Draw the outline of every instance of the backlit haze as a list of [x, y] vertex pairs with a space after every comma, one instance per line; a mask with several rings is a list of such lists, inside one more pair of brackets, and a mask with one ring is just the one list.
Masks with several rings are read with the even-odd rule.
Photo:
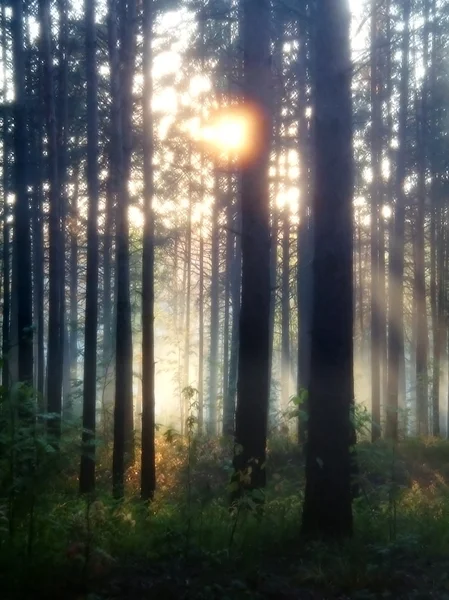
[[[187, 217], [189, 204], [188, 190], [204, 185], [206, 189], [201, 198], [196, 197], [190, 212], [192, 223], [192, 273], [191, 290], [197, 294], [198, 282], [198, 238], [203, 237], [207, 261], [210, 261], [210, 216], [215, 200], [213, 174], [214, 167], [230, 161], [236, 166], [255, 155], [254, 133], [257, 129], [257, 114], [251, 110], [246, 112], [236, 106], [234, 98], [214, 95], [212, 68], [207, 66], [202, 73], [198, 66], [192, 67], [184, 61], [183, 54], [189, 47], [189, 37], [195, 33], [197, 25], [191, 14], [184, 10], [165, 14], [158, 23], [153, 70], [155, 89], [152, 105], [155, 117], [155, 134], [159, 150], [154, 160], [163, 171], [177, 173], [186, 179], [174, 201], [163, 200], [156, 192], [155, 202], [159, 221], [170, 228]], [[158, 421], [178, 427], [179, 413], [179, 391], [183, 384], [175, 374], [180, 371], [184, 349], [184, 335], [173, 335], [170, 308], [165, 304], [163, 293], [156, 296], [157, 309], [156, 330], [156, 408]], [[272, 164], [269, 176], [280, 175], [282, 182], [270, 192], [278, 210], [288, 209], [293, 228], [298, 221], [298, 212], [301, 195], [297, 184], [301, 169], [297, 150], [293, 148], [277, 159], [277, 166]], [[358, 0], [351, 0], [354, 60], [360, 60], [366, 47], [367, 22], [362, 21], [361, 4]], [[198, 307], [196, 294], [191, 304], [189, 379], [190, 385], [196, 389], [198, 368], [197, 331]], [[182, 167], [171, 148], [168, 140], [174, 129], [178, 129], [190, 154], [190, 165]], [[139, 228], [142, 224], [141, 208], [137, 204], [130, 208], [130, 219], [133, 226]], [[134, 180], [131, 184], [133, 193], [138, 196], [142, 183]], [[292, 364], [290, 387], [294, 389], [294, 368]], [[292, 51], [293, 45], [285, 44], [284, 50], [287, 54]], [[360, 207], [365, 204], [364, 198], [358, 198], [355, 203]], [[364, 400], [364, 389], [358, 389], [358, 398]], [[293, 136], [297, 133], [293, 126], [286, 134]], [[182, 275], [180, 271], [179, 281], [169, 285], [181, 286]], [[388, 218], [391, 209], [384, 207], [384, 216]], [[280, 370], [280, 357], [276, 356], [274, 362]], [[136, 380], [135, 393], [139, 395], [139, 386]], [[369, 217], [364, 216], [363, 221], [366, 227]], [[366, 379], [358, 377], [358, 385]]]

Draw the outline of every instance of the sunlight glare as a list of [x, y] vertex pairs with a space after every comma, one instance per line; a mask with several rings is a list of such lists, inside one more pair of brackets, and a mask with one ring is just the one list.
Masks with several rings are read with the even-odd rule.
[[219, 160], [224, 160], [234, 159], [241, 163], [251, 161], [255, 158], [262, 147], [260, 136], [263, 126], [261, 125], [263, 117], [261, 112], [257, 107], [245, 105], [233, 105], [214, 110], [204, 124], [200, 126], [194, 137], [197, 141], [205, 145], [215, 156]]
[[128, 209], [128, 216], [129, 222], [132, 227], [138, 228], [142, 228], [144, 224], [144, 216], [141, 207], [135, 205], [131, 205]]
[[391, 207], [387, 205], [384, 205], [382, 208], [382, 216], [387, 220], [391, 218], [393, 212]]
[[237, 151], [243, 148], [247, 135], [247, 123], [243, 117], [237, 118], [231, 115], [225, 115], [214, 122], [210, 125], [203, 128], [200, 134], [203, 141], [213, 144], [225, 152]]

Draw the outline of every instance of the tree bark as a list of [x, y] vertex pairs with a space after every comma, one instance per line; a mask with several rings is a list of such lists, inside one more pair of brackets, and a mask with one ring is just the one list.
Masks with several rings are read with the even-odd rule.
[[[298, 262], [297, 273], [298, 346], [297, 385], [297, 394], [309, 389], [311, 330], [311, 307], [313, 298], [312, 283], [312, 220], [311, 216], [312, 180], [312, 166], [313, 160], [311, 138], [311, 125], [306, 113], [307, 101], [308, 68], [311, 62], [311, 33], [310, 29], [306, 32], [299, 23], [298, 88], [299, 133], [298, 137], [300, 161], [303, 166], [300, 173], [300, 183], [301, 195], [297, 236], [297, 258]], [[303, 409], [298, 418], [298, 442], [303, 443], [306, 437], [306, 422]], [[310, 2], [308, 7], [310, 16]]]
[[254, 104], [258, 107], [259, 114], [257, 155], [242, 171], [242, 298], [240, 316], [240, 337], [238, 375], [238, 393], [235, 436], [236, 450], [234, 457], [235, 479], [238, 490], [242, 490], [240, 474], [245, 471], [249, 476], [249, 488], [263, 488], [266, 482], [265, 462], [269, 392], [269, 326], [270, 304], [270, 231], [268, 170], [272, 124], [272, 111], [269, 92], [271, 85], [270, 26], [270, 2], [266, 0], [246, 0], [243, 7], [244, 87], [245, 103]]
[[19, 381], [29, 385], [33, 384], [32, 310], [32, 280], [30, 215], [27, 190], [28, 178], [28, 137], [26, 123], [26, 94], [25, 81], [23, 4], [22, 0], [13, 0], [12, 5], [11, 32], [12, 36], [14, 82], [15, 98], [13, 111], [14, 119], [14, 185], [16, 196], [13, 210], [14, 220], [14, 247], [16, 274], [20, 274], [13, 283], [12, 292], [14, 294], [17, 313], [14, 325], [16, 329], [17, 343], [18, 367], [17, 377]]
[[44, 104], [46, 108], [46, 118], [48, 145], [49, 197], [50, 210], [49, 215], [49, 302], [47, 368], [47, 408], [52, 417], [48, 422], [49, 430], [54, 438], [57, 445], [61, 434], [62, 387], [62, 362], [60, 358], [62, 354], [61, 341], [61, 313], [60, 309], [61, 297], [61, 281], [63, 266], [61, 262], [61, 190], [58, 169], [57, 133], [54, 88], [54, 74], [51, 35], [51, 17], [49, 0], [40, 0], [40, 17], [42, 36], [42, 47]]
[[[1, 371], [2, 377], [2, 386], [6, 391], [9, 387], [9, 378], [10, 322], [11, 264], [10, 255], [11, 251], [10, 234], [10, 225], [8, 221], [10, 213], [7, 200], [8, 190], [10, 187], [10, 180], [8, 170], [11, 142], [8, 129], [9, 127], [9, 120], [6, 111], [3, 116], [2, 129], [2, 155], [3, 167], [2, 171], [3, 199], [3, 228], [2, 239], [3, 243], [2, 252], [2, 270], [3, 288], [2, 311], [2, 352], [3, 362]], [[4, 97], [6, 97], [7, 75], [6, 50], [7, 37], [6, 26], [6, 8], [4, 3], [1, 8], [2, 59], [3, 65], [3, 91]]]
[[380, 189], [382, 177], [381, 173], [382, 141], [381, 133], [382, 127], [382, 108], [380, 90], [379, 57], [379, 40], [378, 29], [380, 17], [380, 12], [377, 0], [372, 0], [371, 30], [371, 147], [372, 182], [371, 187], [371, 389], [372, 411], [372, 441], [379, 439], [381, 434], [381, 409], [380, 366], [382, 333], [381, 329], [382, 319], [382, 310], [380, 288], [381, 283], [380, 268], [380, 236], [379, 229], [381, 196]]
[[81, 458], [80, 481], [80, 493], [92, 493], [95, 488], [95, 453], [97, 362], [98, 293], [98, 276], [99, 260], [98, 237], [99, 184], [98, 169], [98, 77], [96, 67], [96, 58], [97, 40], [95, 20], [95, 13], [96, 5], [95, 0], [86, 0], [85, 8], [86, 44], [87, 109], [87, 179], [89, 202], [88, 206], [87, 239], [86, 303], [85, 314], [85, 321], [83, 397], [83, 453]]
[[[199, 329], [199, 349], [198, 378], [198, 431], [202, 434], [204, 425], [204, 248], [203, 225], [203, 214], [201, 211], [199, 230], [199, 321], [198, 325]], [[204, 197], [204, 185], [203, 176], [201, 175], [201, 192]], [[203, 162], [201, 165], [201, 174], [203, 173]]]
[[58, 260], [59, 268], [59, 351], [57, 367], [57, 373], [59, 378], [58, 387], [61, 391], [64, 417], [70, 418], [72, 414], [68, 381], [68, 359], [66, 336], [66, 288], [65, 284], [66, 278], [66, 228], [68, 205], [68, 156], [69, 122], [68, 106], [69, 100], [68, 77], [68, 7], [67, 0], [57, 0], [57, 6], [59, 17], [58, 56], [58, 76], [57, 81], [58, 87], [56, 111], [57, 137], [57, 161], [59, 194], [59, 256]]
[[208, 433], [215, 436], [217, 432], [218, 370], [219, 330], [219, 235], [218, 222], [220, 197], [219, 178], [218, 173], [214, 173], [215, 184], [214, 205], [212, 209], [211, 254], [211, 283], [210, 292], [211, 296], [210, 329], [209, 381], [209, 402]]
[[313, 274], [314, 302], [312, 316], [311, 364], [309, 394], [309, 421], [306, 454], [306, 486], [302, 522], [302, 532], [306, 537], [337, 539], [352, 535], [351, 428], [350, 416], [353, 400], [353, 164], [352, 141], [351, 75], [352, 71], [349, 37], [350, 13], [347, 2], [343, 0], [323, 0], [316, 5], [315, 58], [315, 189], [313, 210], [314, 220], [314, 259]]
[[[109, 48], [111, 68], [111, 137], [114, 190], [117, 198], [116, 247], [116, 279], [117, 295], [115, 349], [116, 366], [115, 371], [114, 436], [113, 457], [113, 493], [115, 498], [121, 498], [124, 494], [125, 459], [131, 449], [129, 411], [132, 415], [132, 350], [131, 313], [129, 289], [129, 231], [128, 214], [129, 198], [127, 172], [124, 155], [125, 151], [129, 151], [129, 147], [124, 145], [124, 121], [122, 113], [125, 109], [125, 95], [131, 93], [131, 89], [125, 90], [126, 85], [131, 86], [130, 78], [121, 77], [120, 65], [124, 62], [129, 69], [130, 49], [128, 39], [122, 40], [126, 43], [121, 47], [123, 60], [119, 60], [117, 41], [117, 15], [118, 4], [117, 0], [109, 0]], [[122, 24], [127, 31], [129, 24]], [[130, 110], [129, 102], [126, 102], [126, 108]], [[129, 139], [130, 132], [126, 132]]]
[[156, 486], [155, 443], [155, 374], [154, 341], [154, 233], [155, 227], [153, 205], [154, 186], [153, 179], [153, 125], [151, 105], [153, 94], [152, 67], [153, 63], [152, 46], [153, 15], [154, 5], [153, 0], [144, 0], [143, 7], [143, 33], [144, 37], [143, 58], [144, 85], [143, 94], [143, 108], [144, 204], [144, 221], [142, 263], [142, 437], [141, 498], [146, 501], [153, 499]]
[[284, 412], [288, 406], [290, 395], [290, 376], [291, 372], [290, 355], [290, 210], [287, 204], [284, 207], [282, 234], [282, 320], [281, 324], [282, 338], [281, 345], [282, 349], [281, 354], [281, 408]]
[[428, 401], [428, 332], [425, 263], [425, 223], [427, 188], [426, 180], [428, 172], [427, 165], [427, 138], [428, 116], [428, 77], [427, 72], [429, 56], [429, 0], [425, 0], [424, 8], [423, 62], [426, 73], [423, 83], [421, 99], [417, 104], [417, 133], [418, 163], [417, 167], [418, 173], [418, 203], [415, 230], [415, 246], [416, 256], [414, 288], [417, 313], [416, 366], [417, 388], [417, 423], [418, 435], [427, 435], [429, 430]]
[[404, 27], [402, 42], [402, 60], [400, 84], [399, 117], [399, 148], [397, 153], [396, 176], [396, 202], [394, 214], [394, 222], [390, 244], [389, 285], [389, 324], [388, 347], [388, 400], [386, 420], [386, 438], [396, 440], [398, 436], [398, 422], [400, 377], [401, 371], [404, 367], [404, 253], [405, 211], [405, 199], [404, 185], [406, 170], [409, 71], [410, 21], [410, 0], [405, 0], [403, 9]]

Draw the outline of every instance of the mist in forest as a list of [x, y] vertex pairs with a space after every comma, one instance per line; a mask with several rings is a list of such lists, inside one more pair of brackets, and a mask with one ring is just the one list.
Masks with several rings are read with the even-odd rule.
[[449, 161], [449, 4], [444, 0], [122, 0], [8, 0], [0, 3], [0, 583], [1, 598], [135, 599], [352, 598], [443, 598], [447, 594], [449, 438]]

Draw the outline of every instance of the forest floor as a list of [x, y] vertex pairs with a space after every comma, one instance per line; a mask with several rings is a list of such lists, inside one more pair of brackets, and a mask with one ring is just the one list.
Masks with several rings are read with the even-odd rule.
[[169, 436], [158, 440], [159, 491], [151, 507], [143, 506], [138, 499], [139, 464], [128, 471], [127, 501], [115, 503], [106, 492], [110, 487], [110, 474], [106, 466], [110, 459], [106, 446], [101, 453], [97, 496], [87, 501], [76, 494], [76, 468], [69, 462], [52, 466], [53, 456], [45, 467], [50, 471], [45, 479], [38, 478], [14, 496], [14, 528], [10, 522], [10, 499], [0, 503], [0, 597], [5, 600], [109, 600], [190, 599], [207, 600], [274, 599], [335, 600], [358, 599], [449, 599], [449, 442], [433, 439], [404, 441], [395, 449], [382, 442], [376, 444], [360, 443], [357, 448], [360, 470], [360, 495], [354, 502], [355, 538], [340, 547], [302, 544], [299, 534], [302, 497], [304, 486], [302, 457], [297, 445], [283, 437], [271, 440], [267, 465], [269, 482], [262, 516], [255, 510], [251, 497], [233, 513], [228, 510], [229, 448], [219, 441], [206, 439], [190, 442]]

